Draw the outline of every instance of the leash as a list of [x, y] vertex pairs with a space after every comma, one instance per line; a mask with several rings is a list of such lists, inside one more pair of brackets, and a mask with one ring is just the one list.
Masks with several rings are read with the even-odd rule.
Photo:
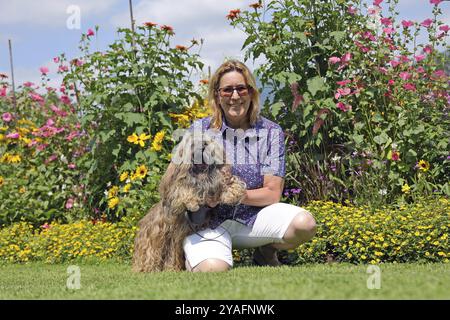
[[[220, 234], [217, 236], [213, 238], [207, 238], [203, 236], [197, 231], [195, 230], [195, 226], [197, 226], [202, 223], [196, 224], [194, 225], [191, 218], [189, 217], [189, 213], [194, 214], [197, 212], [191, 212], [185, 211], [185, 214], [184, 214], [189, 226], [193, 232], [193, 233], [197, 235], [203, 239], [207, 241], [218, 241], [215, 239], [217, 239], [222, 236], [225, 232], [230, 232], [224, 227], [219, 225], [220, 227], [224, 229], [224, 231]], [[232, 220], [234, 220], [236, 212], [238, 206], [237, 204], [234, 208], [233, 213]], [[207, 212], [203, 214], [207, 214], [209, 212]], [[199, 211], [201, 210], [203, 209], [199, 209]]]

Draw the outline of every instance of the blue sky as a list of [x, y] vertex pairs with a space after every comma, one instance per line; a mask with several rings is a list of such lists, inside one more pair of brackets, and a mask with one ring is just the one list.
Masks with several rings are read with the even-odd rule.
[[[56, 66], [51, 60], [63, 51], [70, 57], [75, 57], [78, 53], [80, 34], [97, 25], [101, 28], [94, 41], [95, 49], [103, 50], [117, 38], [116, 31], [117, 27], [129, 27], [129, 15], [128, 0], [0, 0], [0, 73], [10, 74], [8, 46], [8, 39], [12, 39], [13, 48], [16, 85], [29, 81], [39, 83], [40, 76], [39, 67], [46, 66], [50, 68], [50, 76], [55, 84], [59, 82], [56, 76]], [[202, 60], [214, 70], [226, 57], [244, 58], [240, 49], [245, 38], [241, 31], [232, 28], [224, 17], [231, 9], [244, 8], [257, 0], [133, 0], [134, 16], [137, 24], [149, 21], [173, 26], [176, 34], [172, 44], [188, 45], [192, 38], [204, 38], [205, 42], [201, 54]], [[399, 0], [400, 19], [407, 19], [421, 21], [431, 16], [432, 6], [428, 0]], [[80, 29], [68, 29], [67, 22], [73, 15], [74, 11], [66, 11], [74, 4], [80, 11]], [[450, 1], [439, 4], [444, 13], [442, 19], [446, 24], [450, 24]]]

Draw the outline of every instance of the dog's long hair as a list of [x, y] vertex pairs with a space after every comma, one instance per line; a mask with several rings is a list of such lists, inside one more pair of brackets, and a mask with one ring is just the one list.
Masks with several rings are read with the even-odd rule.
[[[224, 150], [221, 144], [208, 135], [189, 132], [184, 136], [182, 140], [174, 150], [171, 162], [162, 178], [159, 189], [161, 201], [154, 205], [139, 223], [139, 228], [135, 243], [133, 258], [133, 270], [137, 272], [145, 272], [169, 270], [179, 271], [185, 269], [185, 262], [182, 244], [186, 237], [194, 232], [188, 223], [185, 214], [187, 210], [194, 212], [206, 203], [207, 198], [223, 204], [236, 205], [241, 201], [245, 194], [245, 183], [231, 173], [231, 167], [226, 162]], [[208, 226], [207, 222], [194, 230], [197, 231]]]

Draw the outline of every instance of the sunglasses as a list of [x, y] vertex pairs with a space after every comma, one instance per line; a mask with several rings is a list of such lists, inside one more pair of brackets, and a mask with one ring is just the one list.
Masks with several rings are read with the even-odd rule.
[[223, 88], [219, 88], [218, 90], [219, 94], [223, 97], [231, 97], [235, 91], [235, 89], [240, 97], [249, 95], [248, 94], [251, 89], [251, 87], [242, 85], [240, 85], [235, 87], [231, 86], [228, 86]]

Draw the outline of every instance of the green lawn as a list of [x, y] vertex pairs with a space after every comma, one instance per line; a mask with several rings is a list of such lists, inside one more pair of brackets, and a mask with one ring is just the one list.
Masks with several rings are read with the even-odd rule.
[[278, 268], [256, 267], [236, 267], [231, 272], [210, 274], [196, 274], [185, 272], [170, 272], [150, 274], [136, 274], [132, 272], [130, 266], [123, 263], [109, 262], [105, 263], [79, 263], [81, 288], [76, 290], [65, 287], [68, 278], [67, 267], [71, 264], [48, 265], [40, 263], [32, 263], [25, 265], [0, 265], [0, 299], [227, 299], [374, 299], [450, 299], [450, 292], [447, 287], [450, 282], [450, 268], [448, 264], [381, 264], [381, 289], [367, 289], [367, 280], [371, 275], [367, 273], [367, 266], [344, 264], [318, 264], [293, 267], [285, 266]]

